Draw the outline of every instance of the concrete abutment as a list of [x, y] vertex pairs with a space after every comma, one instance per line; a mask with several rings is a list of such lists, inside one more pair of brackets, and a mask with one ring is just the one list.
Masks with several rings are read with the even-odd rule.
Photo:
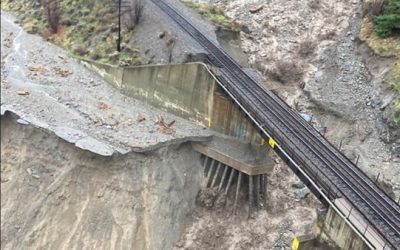
[[222, 134], [230, 136], [257, 144], [263, 144], [264, 141], [258, 133], [246, 119], [239, 109], [227, 96], [219, 86], [216, 80], [204, 63], [194, 63], [167, 65], [151, 65], [121, 68], [115, 66], [100, 64], [95, 62], [85, 61], [81, 61], [85, 66], [101, 76], [107, 81], [126, 95], [142, 101], [148, 104], [158, 108], [164, 109], [171, 113], [200, 124]]
[[[273, 168], [274, 163], [268, 155], [269, 149], [257, 130], [253, 128], [237, 105], [231, 100], [220, 86], [210, 69], [204, 63], [192, 63], [169, 65], [151, 65], [121, 68], [88, 61], [81, 62], [88, 68], [101, 76], [124, 94], [144, 102], [152, 106], [163, 109], [171, 113], [192, 121], [219, 133], [210, 144], [193, 143], [193, 149], [211, 160], [216, 164], [207, 165], [208, 173], [204, 175], [207, 183], [206, 188], [213, 188], [215, 183], [220, 191], [224, 185], [229, 190], [229, 179], [234, 179], [233, 183], [242, 189], [244, 185], [241, 181], [245, 181], [250, 209], [254, 203], [256, 207], [262, 207], [260, 200], [266, 197], [265, 191], [267, 175]], [[236, 141], [235, 144], [218, 136], [227, 136]], [[249, 146], [240, 147], [241, 143]]]

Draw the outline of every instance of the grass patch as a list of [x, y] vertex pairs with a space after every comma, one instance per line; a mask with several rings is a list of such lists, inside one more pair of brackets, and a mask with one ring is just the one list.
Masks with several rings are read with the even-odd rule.
[[128, 45], [133, 33], [126, 31], [122, 33], [122, 42], [121, 46], [122, 50], [120, 53], [116, 52], [117, 44], [117, 28], [118, 16], [115, 9], [110, 7], [114, 5], [112, 0], [103, 1], [97, 0], [59, 0], [58, 2], [61, 13], [60, 27], [54, 35], [46, 21], [43, 8], [36, 1], [26, 0], [3, 0], [1, 4], [2, 10], [9, 11], [15, 15], [23, 28], [30, 33], [37, 33], [41, 35], [46, 39], [70, 51], [73, 55], [88, 59], [92, 59], [99, 62], [113, 64], [134, 65], [143, 64], [144, 61], [136, 50]]
[[400, 39], [397, 37], [392, 37], [382, 38], [377, 35], [374, 31], [375, 26], [374, 21], [368, 18], [364, 18], [359, 35], [359, 40], [366, 42], [369, 47], [378, 55], [386, 57], [391, 57], [393, 56], [399, 58], [400, 56]]
[[226, 16], [224, 12], [222, 7], [220, 5], [204, 3], [196, 3], [191, 0], [181, 0], [185, 5], [196, 10], [196, 11], [209, 20], [217, 26], [230, 30], [238, 32], [241, 30], [241, 26], [237, 22], [230, 20], [230, 18]]

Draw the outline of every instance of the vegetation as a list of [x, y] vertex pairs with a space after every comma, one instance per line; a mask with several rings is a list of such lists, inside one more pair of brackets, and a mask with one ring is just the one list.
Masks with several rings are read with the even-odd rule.
[[298, 52], [301, 57], [306, 57], [314, 53], [316, 45], [315, 44], [310, 38], [306, 38], [306, 39], [300, 42], [299, 46], [299, 50]]
[[279, 82], [283, 84], [285, 84], [291, 82], [298, 82], [302, 79], [303, 73], [303, 66], [296, 63], [297, 62], [291, 61], [281, 60], [277, 59], [279, 60], [273, 60], [276, 61], [275, 67], [267, 69], [265, 72], [269, 77], [271, 79]]
[[[124, 0], [124, 2], [130, 1], [132, 9], [125, 10], [123, 24], [122, 41], [121, 45], [122, 49], [120, 53], [116, 52], [117, 45], [118, 17], [115, 1], [111, 0], [104, 1], [96, 0], [21, 0], [17, 1], [9, 0], [2, 0], [2, 9], [14, 13], [25, 30], [30, 33], [37, 33], [41, 35], [46, 39], [55, 43], [60, 46], [69, 50], [73, 55], [84, 58], [95, 60], [103, 63], [107, 63], [125, 65], [138, 65], [144, 63], [138, 50], [132, 47], [129, 42], [133, 34], [133, 28], [141, 19], [144, 6], [144, 1], [140, 0]], [[128, 17], [134, 17], [130, 21]], [[134, 13], [125, 13], [129, 11]]]
[[364, 16], [376, 18], [375, 17], [383, 13], [384, 8], [388, 1], [389, 0], [368, 0], [370, 1], [366, 1], [364, 5]]
[[398, 59], [394, 67], [385, 80], [385, 82], [395, 90], [398, 94], [396, 100], [391, 104], [394, 111], [394, 115], [389, 122], [393, 127], [400, 127], [400, 40], [398, 34], [394, 34], [400, 29], [400, 0], [370, 0], [366, 2], [364, 9], [364, 18], [359, 36], [360, 40], [363, 41], [378, 55], [386, 57], [394, 57]]
[[57, 1], [46, 0], [42, 0], [41, 4], [43, 7], [44, 15], [48, 25], [51, 30], [52, 33], [57, 33], [59, 26], [60, 26], [61, 12], [60, 8]]
[[376, 17], [376, 24], [375, 31], [379, 37], [387, 37], [391, 35], [393, 31], [398, 30], [396, 31], [400, 31], [400, 0], [389, 0], [389, 1], [385, 6], [383, 9], [383, 13], [380, 15]]
[[[129, 30], [133, 30], [136, 24], [137, 26], [141, 21], [143, 17], [143, 12], [145, 5], [145, 0], [129, 0], [125, 3], [126, 7], [127, 8], [124, 8], [123, 14], [126, 17], [125, 24], [128, 29]], [[126, 2], [127, 1], [122, 1], [122, 2]]]
[[216, 25], [223, 28], [234, 31], [240, 31], [241, 27], [237, 22], [230, 20], [230, 18], [226, 16], [221, 6], [220, 5], [204, 3], [196, 3], [191, 0], [181, 0], [184, 4], [191, 8], [195, 9], [203, 16], [212, 22]]

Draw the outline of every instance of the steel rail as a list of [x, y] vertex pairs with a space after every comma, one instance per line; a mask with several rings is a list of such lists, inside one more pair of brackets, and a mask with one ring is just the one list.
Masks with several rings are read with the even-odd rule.
[[[298, 172], [293, 171], [299, 176], [303, 176], [308, 181], [311, 186], [316, 187], [316, 191], [319, 195], [323, 197], [323, 200], [327, 201], [329, 205], [333, 208], [335, 212], [339, 214], [342, 218], [348, 225], [360, 238], [364, 239], [365, 242], [370, 249], [374, 249], [374, 247], [370, 241], [356, 228], [354, 226], [347, 216], [340, 210], [336, 207], [334, 203], [331, 202], [329, 198], [329, 194], [327, 194], [319, 187], [314, 178], [309, 175], [304, 168], [301, 168], [292, 158], [292, 156], [289, 156], [281, 147], [278, 143], [276, 146], [287, 160], [291, 162], [293, 167], [295, 167]], [[224, 85], [221, 81], [223, 79], [215, 78], [221, 87], [232, 99], [236, 103], [240, 109], [251, 121], [254, 124], [260, 129], [260, 132], [270, 138], [272, 138], [268, 131], [264, 127], [264, 126], [257, 121], [241, 104], [236, 98]]]
[[[206, 38], [204, 37], [202, 37], [202, 41], [203, 39], [210, 44], [214, 45], [216, 50], [217, 50], [217, 54], [219, 52], [223, 53], [223, 51], [219, 48]], [[383, 218], [385, 220], [391, 220], [392, 218], [396, 218], [396, 217], [395, 215], [394, 217], [392, 211], [388, 211], [393, 215], [391, 217]], [[218, 57], [217, 55], [215, 59], [220, 60], [220, 63], [226, 65], [227, 63], [226, 61], [222, 62], [220, 58], [222, 58], [222, 56]], [[234, 60], [233, 59], [228, 62], [228, 63], [230, 67], [233, 67]], [[363, 197], [359, 195], [359, 192], [355, 191], [360, 199], [363, 199]], [[310, 147], [310, 145], [313, 145], [313, 143], [309, 144], [308, 143], [303, 145]], [[304, 140], [309, 142], [311, 142], [307, 140], [310, 138], [301, 139], [300, 137], [299, 140]], [[320, 155], [315, 152], [315, 148], [313, 154], [318, 156]], [[197, 31], [195, 27], [191, 27], [195, 32]], [[346, 185], [350, 187], [349, 188], [353, 189], [354, 188], [350, 185]], [[357, 182], [360, 181], [357, 179], [353, 179]], [[210, 51], [210, 49], [213, 49], [206, 45]], [[275, 118], [276, 116], [278, 120], [280, 117], [275, 115]], [[240, 79], [243, 81], [248, 80], [246, 79]], [[333, 156], [330, 156], [331, 159], [335, 160], [337, 160], [331, 157]], [[324, 160], [325, 159], [320, 159], [323, 161], [326, 163]], [[373, 195], [372, 193], [371, 195], [375, 197], [374, 193]], [[215, 54], [215, 51], [211, 52]], [[369, 190], [366, 190], [366, 192], [369, 192]], [[200, 31], [199, 33], [201, 35], [202, 35]], [[291, 132], [293, 133], [293, 128]], [[349, 173], [345, 170], [347, 173], [348, 175]], [[184, 19], [182, 16], [180, 17]], [[232, 75], [236, 76], [235, 74]], [[253, 81], [252, 79], [249, 80]], [[180, 14], [178, 13], [177, 13], [178, 15]], [[271, 104], [274, 105], [274, 103]], [[274, 111], [272, 110], [271, 110], [272, 112]], [[371, 204], [370, 207], [372, 207]], [[240, 70], [242, 69], [237, 69]]]
[[[312, 165], [317, 166], [317, 169], [326, 168], [324, 165], [328, 166], [330, 172], [339, 177], [340, 182], [336, 181], [336, 185], [341, 187], [341, 189], [351, 189], [352, 191], [347, 193], [352, 196], [355, 193], [358, 197], [351, 197], [358, 203], [364, 203], [374, 211], [374, 213], [379, 215], [391, 228], [397, 232], [399, 232], [399, 228], [397, 222], [391, 221], [393, 217], [387, 215], [387, 216], [380, 211], [382, 207], [375, 207], [374, 205], [380, 203], [375, 203], [371, 199], [363, 197], [363, 195], [361, 195], [362, 191], [355, 189], [352, 184], [348, 182], [343, 174], [339, 173], [337, 168], [335, 169], [330, 162], [327, 162], [316, 150], [310, 143], [304, 144], [312, 153], [315, 156], [319, 159], [316, 163], [316, 159], [313, 159], [314, 162], [308, 163], [308, 166]], [[297, 145], [303, 142], [298, 133], [292, 128], [286, 125], [282, 119], [272, 110], [269, 111], [274, 114], [275, 118], [275, 123], [279, 120], [281, 127], [286, 127], [286, 130], [289, 130], [289, 132], [283, 132], [283, 134], [289, 134], [293, 135], [297, 138], [296, 143], [290, 136], [288, 140], [292, 141], [293, 144]], [[303, 148], [302, 152], [304, 156], [304, 149]], [[269, 120], [274, 120], [270, 118]], [[370, 212], [369, 210], [365, 212]]]
[[[340, 153], [326, 140], [313, 128], [301, 117], [295, 112], [282, 100], [277, 96], [271, 93], [263, 86], [254, 81], [247, 73], [243, 71], [244, 75], [248, 76], [248, 79], [241, 79], [249, 83], [255, 83], [256, 87], [262, 88], [259, 93], [268, 95], [267, 98], [272, 98], [276, 102], [271, 105], [277, 104], [283, 109], [290, 115], [288, 119], [295, 123], [300, 123], [305, 131], [311, 136], [306, 136], [304, 140], [326, 146], [319, 149], [325, 152], [333, 162], [334, 160], [336, 164], [344, 163], [348, 169], [341, 167], [346, 174], [352, 174], [348, 172], [350, 171], [355, 174], [359, 178], [355, 178], [351, 175], [349, 176], [359, 184], [362, 189], [364, 184], [366, 185], [372, 190], [364, 189], [365, 191], [374, 196], [375, 199], [384, 199], [389, 204], [391, 211], [389, 211], [394, 219], [400, 224], [400, 212], [399, 208], [395, 202], [389, 197], [384, 194], [384, 192], [371, 181], [370, 178], [366, 177], [364, 173], [348, 159], [344, 155]], [[220, 51], [233, 63], [236, 68], [241, 69], [234, 60], [222, 50]], [[378, 188], [379, 192], [370, 193], [372, 192], [370, 191]], [[380, 196], [380, 198], [376, 198], [376, 194]], [[364, 183], [360, 183], [361, 180]], [[218, 48], [215, 44], [214, 46]], [[232, 63], [230, 66], [232, 67]]]
[[[369, 189], [363, 185], [367, 183], [361, 183], [360, 180], [362, 181], [370, 178], [363, 178], [355, 173], [352, 168], [347, 166], [345, 167], [341, 165], [341, 164], [335, 156], [337, 155], [332, 155], [330, 151], [326, 152], [325, 148], [320, 146], [321, 139], [319, 140], [313, 136], [304, 136], [301, 138], [298, 137], [299, 134], [294, 131], [294, 127], [285, 126], [300, 140], [308, 143], [302, 143], [308, 148], [327, 165], [336, 166], [336, 169], [340, 171], [345, 177], [350, 177], [352, 182], [349, 188], [353, 188], [354, 185], [357, 185], [357, 187], [360, 191], [363, 190], [367, 193], [371, 195], [374, 200], [367, 198], [373, 203], [380, 204], [376, 202], [381, 202], [381, 199], [385, 197], [378, 193], [369, 185], [370, 189]], [[391, 215], [386, 217], [387, 220], [393, 220], [394, 225], [397, 225], [397, 231], [400, 232], [399, 220], [400, 216], [400, 213], [390, 202], [388, 207], [384, 206], [383, 209]], [[274, 109], [269, 108], [270, 105], [276, 107], [273, 102], [269, 102], [269, 105], [266, 106], [274, 115], [276, 119], [280, 120], [280, 116], [284, 116], [288, 121], [294, 124], [299, 122], [296, 120], [294, 120], [292, 116], [288, 116], [285, 112], [280, 112], [278, 116], [274, 110]], [[324, 157], [328, 159], [329, 163], [326, 162], [325, 159], [321, 159], [320, 154], [318, 154], [322, 149]], [[304, 126], [299, 129], [304, 132]], [[253, 95], [257, 97], [257, 94]], [[269, 99], [265, 99], [266, 102]], [[356, 177], [352, 175], [356, 174]], [[281, 122], [285, 124], [282, 120]], [[318, 148], [316, 147], [320, 144]], [[360, 199], [362, 197], [359, 195]], [[244, 81], [243, 79], [240, 80]], [[379, 197], [376, 196], [379, 195]]]
[[[398, 233], [399, 231], [398, 223], [393, 221], [394, 218], [398, 218], [395, 216], [393, 216], [393, 212], [389, 210], [389, 213], [392, 213], [392, 216], [385, 214], [385, 212], [378, 211], [376, 210], [381, 210], [386, 208], [386, 206], [375, 206], [380, 204], [381, 201], [379, 200], [376, 202], [371, 201], [368, 197], [370, 196], [363, 196], [359, 193], [363, 193], [359, 189], [360, 186], [357, 186], [358, 190], [355, 189], [353, 185], [355, 183], [349, 183], [349, 181], [346, 181], [346, 175], [339, 174], [335, 169], [331, 168], [331, 169], [341, 180], [343, 184], [342, 185], [336, 184], [336, 185], [341, 187], [342, 190], [351, 190], [350, 192], [346, 192], [348, 197], [353, 197], [349, 201], [354, 204], [355, 202], [355, 207], [358, 207], [358, 209], [371, 216], [378, 215], [387, 224], [383, 224], [378, 221], [374, 223], [382, 224], [380, 226], [385, 232], [389, 232], [387, 225]], [[359, 204], [365, 203], [369, 208], [374, 211], [367, 210], [359, 205]], [[320, 155], [316, 154], [315, 150], [312, 150], [315, 155], [323, 161], [326, 162], [324, 159], [321, 159]], [[292, 134], [298, 137], [296, 133], [291, 129]], [[314, 144], [305, 144], [309, 148], [311, 147], [309, 146]], [[354, 192], [358, 196], [354, 198]], [[369, 221], [373, 226], [374, 224], [370, 220]], [[379, 228], [375, 228], [379, 231], [382, 232]], [[374, 194], [372, 194], [375, 199], [377, 199]], [[342, 167], [340, 171], [344, 171]], [[370, 192], [367, 188], [366, 192]], [[354, 180], [358, 182], [357, 178]], [[344, 169], [347, 173], [346, 169]]]
[[[343, 164], [348, 168], [343, 168], [343, 166], [339, 165], [340, 168], [348, 174], [350, 174], [349, 178], [350, 177], [359, 184], [359, 186], [371, 195], [378, 201], [380, 199], [384, 199], [388, 203], [390, 211], [388, 211], [392, 216], [391, 218], [395, 219], [400, 225], [400, 211], [396, 203], [389, 197], [385, 195], [383, 191], [372, 182], [370, 178], [366, 177], [364, 173], [347, 158], [342, 154], [340, 153], [326, 140], [302, 118], [296, 113], [292, 111], [290, 107], [285, 104], [286, 107], [282, 107], [282, 105], [278, 103], [277, 98], [281, 103], [283, 102], [280, 98], [275, 95], [271, 94], [268, 90], [262, 89], [259, 93], [264, 93], [271, 97], [283, 108], [287, 111], [287, 114], [283, 113], [285, 115], [291, 115], [287, 118], [292, 121], [290, 122], [296, 123], [300, 123], [305, 134], [309, 134], [309, 136], [304, 137], [304, 140], [308, 141], [312, 143], [316, 143], [323, 147], [319, 147], [330, 159], [330, 160], [335, 162], [335, 164]], [[371, 193], [371, 190], [378, 190], [380, 191]], [[257, 87], [263, 88], [263, 86], [254, 82], [259, 86]], [[371, 189], [368, 189], [363, 186], [365, 184]], [[376, 197], [377, 194], [381, 197]], [[354, 174], [355, 176], [351, 175]]]
[[[353, 180], [360, 184], [362, 189], [363, 185], [364, 184], [373, 189], [379, 190], [379, 192], [371, 193], [369, 189], [364, 189], [373, 196], [378, 195], [388, 203], [392, 210], [388, 212], [391, 213], [393, 218], [397, 219], [397, 221], [400, 225], [400, 211], [398, 206], [395, 201], [390, 198], [391, 197], [385, 195], [383, 190], [375, 185], [363, 172], [346, 157], [342, 154], [338, 152], [330, 142], [326, 140], [312, 127], [299, 115], [295, 112], [281, 99], [278, 96], [271, 93], [263, 85], [259, 84], [255, 81], [244, 71], [240, 67], [235, 60], [230, 57], [227, 53], [212, 42], [213, 41], [208, 40], [208, 42], [216, 48], [226, 57], [230, 60], [230, 66], [236, 68], [241, 71], [242, 75], [246, 75], [248, 82], [255, 83], [256, 87], [261, 89], [260, 93], [266, 94], [270, 98], [274, 99], [275, 103], [279, 105], [283, 109], [298, 123], [300, 123], [307, 132], [313, 136], [306, 137], [306, 139], [313, 139], [313, 143], [314, 142], [321, 144], [326, 147], [320, 147], [326, 154], [326, 150], [328, 150], [329, 157], [337, 163], [339, 163], [338, 160], [347, 166], [349, 171], [353, 172], [358, 178], [354, 178], [352, 175]], [[186, 20], [194, 29], [196, 29], [193, 24]], [[179, 13], [176, 13], [183, 18]], [[348, 172], [345, 168], [344, 171]], [[360, 183], [361, 180], [364, 183]], [[199, 32], [202, 36], [201, 32]]]

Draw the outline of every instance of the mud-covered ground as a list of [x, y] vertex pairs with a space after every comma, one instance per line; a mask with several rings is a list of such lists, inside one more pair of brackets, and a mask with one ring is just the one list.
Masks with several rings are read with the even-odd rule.
[[272, 249], [276, 250], [287, 249], [291, 249], [292, 240], [297, 236], [307, 234], [311, 234], [317, 218], [317, 212], [322, 206], [308, 190], [283, 163], [275, 164], [273, 171], [268, 175], [266, 207], [252, 213], [251, 218], [248, 218], [248, 202], [247, 193], [242, 193], [240, 201], [238, 205], [238, 214], [234, 215], [232, 212], [233, 207], [232, 202], [235, 193], [233, 191], [229, 197], [230, 201], [227, 206], [220, 206], [216, 203], [214, 207], [205, 207], [201, 200], [196, 201], [198, 205], [192, 215], [192, 221], [187, 227], [182, 237], [175, 247], [174, 250], [205, 249], [236, 249]]

